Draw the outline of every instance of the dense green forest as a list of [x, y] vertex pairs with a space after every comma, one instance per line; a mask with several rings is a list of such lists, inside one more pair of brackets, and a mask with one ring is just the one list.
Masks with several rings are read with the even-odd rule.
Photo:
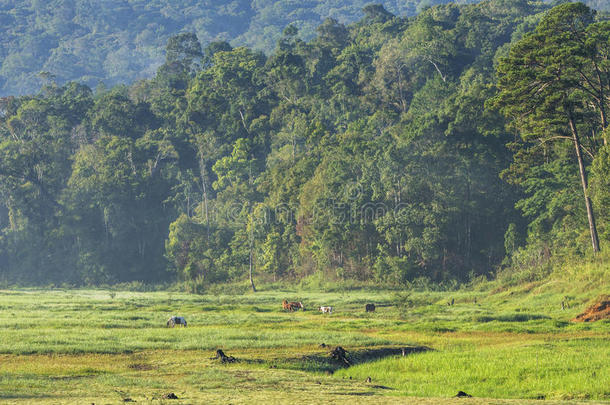
[[[163, 62], [163, 48], [170, 37], [181, 32], [195, 32], [203, 45], [219, 39], [236, 45], [245, 45], [257, 50], [272, 51], [284, 28], [292, 22], [298, 27], [303, 39], [310, 39], [315, 33], [315, 28], [328, 16], [346, 24], [358, 20], [362, 15], [361, 9], [367, 4], [367, 0], [311, 0], [302, 2], [261, 0], [107, 0], [13, 0], [0, 2], [0, 96], [37, 92], [45, 78], [38, 75], [42, 71], [54, 75], [60, 84], [73, 80], [95, 87], [101, 82], [109, 86], [152, 77]], [[399, 15], [412, 16], [425, 4], [445, 3], [450, 0], [410, 0], [404, 1], [390, 0], [385, 2], [386, 7]]]
[[[309, 0], [305, 1], [269, 0], [48, 0], [2, 0], [0, 4], [0, 96], [29, 94], [37, 92], [51, 74], [60, 85], [73, 80], [95, 87], [100, 83], [112, 86], [154, 76], [156, 70], [163, 62], [163, 48], [170, 37], [182, 32], [194, 32], [203, 45], [219, 40], [230, 42], [234, 46], [244, 46], [271, 53], [287, 24], [294, 24], [299, 30], [299, 38], [308, 40], [314, 37], [316, 28], [325, 18], [333, 18], [346, 25], [363, 18], [362, 8], [368, 4], [369, 0]], [[409, 17], [429, 6], [447, 3], [451, 0], [384, 0], [383, 4], [387, 10], [398, 16]], [[610, 11], [608, 0], [588, 0], [589, 4], [599, 10]], [[480, 0], [459, 0], [454, 3], [472, 3]]]
[[185, 280], [194, 292], [211, 283], [232, 280], [297, 280], [308, 276], [403, 285], [422, 279], [438, 282], [492, 275], [497, 268], [539, 266], [560, 255], [588, 255], [607, 246], [610, 239], [610, 150], [607, 127], [610, 86], [610, 22], [579, 2], [555, 6], [524, 0], [491, 0], [469, 5], [448, 4], [427, 8], [414, 18], [396, 17], [380, 5], [366, 6], [362, 20], [347, 26], [332, 18], [322, 22], [311, 41], [300, 40], [297, 26], [286, 27], [271, 54], [219, 41], [203, 46], [194, 33], [183, 33], [168, 39], [164, 62], [153, 77], [127, 86], [90, 88], [80, 83], [56, 84], [51, 76], [38, 95], [0, 98], [0, 281], [11, 283], [101, 283]]

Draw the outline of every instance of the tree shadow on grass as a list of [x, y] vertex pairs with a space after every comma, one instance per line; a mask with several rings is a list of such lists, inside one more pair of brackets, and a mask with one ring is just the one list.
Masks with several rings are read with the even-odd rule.
[[527, 322], [533, 320], [544, 320], [551, 319], [549, 316], [537, 314], [513, 313], [511, 314], [504, 314], [493, 316], [475, 316], [473, 319], [475, 322], [484, 323], [495, 321], [504, 322]]
[[330, 355], [330, 346], [323, 352], [307, 355], [297, 358], [288, 358], [261, 362], [268, 364], [270, 368], [288, 369], [331, 374], [341, 369], [356, 365], [379, 360], [387, 357], [398, 356], [406, 356], [431, 350], [430, 348], [423, 346], [408, 346], [394, 347], [383, 347], [347, 350], [346, 358], [348, 362], [337, 360]]

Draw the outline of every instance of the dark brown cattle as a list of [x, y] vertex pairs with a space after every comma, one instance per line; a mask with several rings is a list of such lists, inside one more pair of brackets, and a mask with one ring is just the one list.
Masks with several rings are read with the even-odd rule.
[[366, 304], [365, 308], [366, 312], [375, 312], [375, 304]]
[[305, 308], [302, 302], [289, 302], [285, 299], [282, 303], [282, 305], [284, 310], [292, 311], [296, 311], [300, 309], [305, 310]]

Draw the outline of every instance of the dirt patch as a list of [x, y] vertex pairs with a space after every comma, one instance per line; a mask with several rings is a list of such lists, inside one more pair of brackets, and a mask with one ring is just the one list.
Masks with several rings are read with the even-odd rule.
[[610, 296], [606, 295], [603, 295], [592, 305], [588, 307], [585, 311], [572, 320], [574, 322], [590, 322], [602, 320], [606, 319], [610, 319]]
[[152, 370], [153, 368], [151, 365], [143, 363], [133, 363], [128, 365], [128, 368], [131, 369], [135, 370], [144, 371]]

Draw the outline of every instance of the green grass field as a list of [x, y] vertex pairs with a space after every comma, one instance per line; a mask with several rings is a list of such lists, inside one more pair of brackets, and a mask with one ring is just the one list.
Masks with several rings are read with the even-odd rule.
[[[120, 403], [128, 399], [142, 403], [424, 403], [471, 404], [538, 403], [605, 402], [610, 401], [610, 321], [577, 324], [569, 321], [608, 287], [603, 280], [582, 278], [577, 272], [558, 281], [554, 278], [503, 289], [495, 285], [454, 292], [417, 292], [399, 295], [393, 292], [365, 291], [319, 292], [265, 291], [254, 294], [213, 296], [163, 292], [147, 293], [88, 290], [0, 290], [0, 403]], [[329, 348], [320, 347], [321, 342], [330, 347], [340, 345], [350, 353], [353, 366], [346, 369], [328, 359]], [[283, 313], [280, 302], [284, 299], [304, 301], [307, 312]], [[170, 315], [184, 315], [190, 324], [187, 328], [166, 329], [165, 322]], [[240, 361], [224, 365], [212, 358], [219, 347]], [[397, 349], [405, 346], [424, 347], [430, 350], [401, 356]], [[321, 305], [332, 305], [336, 312], [327, 316], [314, 310]], [[366, 313], [363, 306], [371, 301], [378, 305], [376, 313]], [[460, 390], [473, 395], [471, 399], [452, 398]], [[170, 391], [178, 396], [178, 401], [161, 398]], [[561, 301], [570, 306], [562, 311]]]

